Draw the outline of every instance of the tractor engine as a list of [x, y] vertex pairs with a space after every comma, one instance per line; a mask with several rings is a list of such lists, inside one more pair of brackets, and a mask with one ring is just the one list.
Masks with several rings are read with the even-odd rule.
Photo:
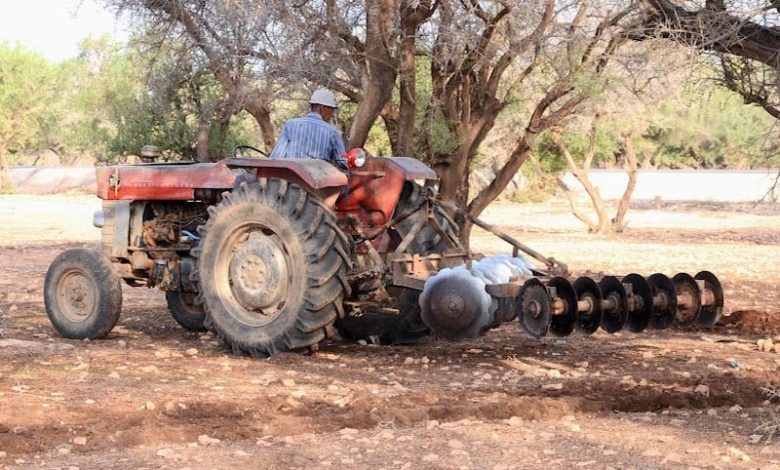
[[196, 202], [184, 204], [167, 201], [158, 202], [148, 201], [115, 202], [107, 200], [103, 209], [95, 215], [95, 225], [101, 229], [104, 249], [117, 259], [117, 267], [123, 278], [136, 285], [143, 284], [149, 287], [158, 287], [167, 291], [192, 290], [186, 275], [193, 270], [193, 259], [188, 255], [199, 239], [197, 228], [208, 220], [207, 204]]

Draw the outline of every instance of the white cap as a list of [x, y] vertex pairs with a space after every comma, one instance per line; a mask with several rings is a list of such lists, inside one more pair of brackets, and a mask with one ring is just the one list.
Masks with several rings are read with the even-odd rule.
[[310, 99], [310, 104], [314, 104], [321, 105], [333, 108], [338, 108], [338, 105], [336, 101], [336, 98], [333, 92], [327, 89], [317, 89], [312, 95]]

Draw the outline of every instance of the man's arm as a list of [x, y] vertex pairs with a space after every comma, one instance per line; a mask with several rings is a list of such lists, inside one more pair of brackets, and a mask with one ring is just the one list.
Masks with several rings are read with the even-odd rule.
[[331, 145], [331, 151], [330, 160], [346, 169], [348, 165], [346, 161], [343, 156], [346, 152], [346, 150], [342, 136], [342, 134], [338, 131], [333, 133]]
[[270, 154], [268, 158], [284, 158], [286, 150], [289, 144], [288, 128], [286, 124], [283, 127], [279, 137], [276, 144]]

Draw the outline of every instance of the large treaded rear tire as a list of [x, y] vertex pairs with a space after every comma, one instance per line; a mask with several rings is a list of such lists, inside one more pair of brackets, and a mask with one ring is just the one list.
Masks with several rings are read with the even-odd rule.
[[306, 352], [324, 338], [326, 330], [343, 311], [342, 299], [349, 291], [346, 275], [350, 260], [347, 254], [347, 238], [339, 228], [333, 215], [318, 199], [296, 185], [280, 179], [263, 178], [253, 182], [245, 182], [231, 192], [224, 193], [222, 202], [209, 208], [209, 221], [198, 229], [202, 239], [193, 253], [198, 258], [196, 280], [199, 294], [197, 300], [206, 313], [206, 325], [214, 330], [220, 339], [236, 352], [263, 357], [289, 351]]
[[110, 261], [105, 255], [97, 251], [77, 248], [65, 251], [55, 258], [47, 272], [44, 285], [44, 301], [47, 314], [56, 331], [63, 337], [71, 339], [95, 339], [104, 337], [113, 329], [119, 318], [122, 306], [122, 292], [120, 279], [113, 269]]

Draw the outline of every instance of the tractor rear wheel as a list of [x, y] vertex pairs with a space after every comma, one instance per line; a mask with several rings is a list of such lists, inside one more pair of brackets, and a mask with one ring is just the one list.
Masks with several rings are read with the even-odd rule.
[[[418, 301], [420, 292], [404, 288], [394, 289], [390, 294], [397, 299], [399, 313], [396, 317], [385, 314], [367, 315], [359, 317], [346, 317], [336, 322], [336, 328], [343, 337], [350, 339], [358, 339], [378, 337], [383, 344], [412, 344], [429, 335], [429, 330], [422, 321]], [[449, 215], [438, 205], [433, 208], [435, 219], [444, 235], [429, 221], [423, 224], [404, 252], [410, 254], [428, 255], [442, 252], [453, 245], [451, 240], [459, 241], [459, 228]], [[420, 218], [427, 218], [427, 189], [419, 184], [407, 182], [400, 197], [395, 217], [413, 211], [412, 215], [397, 223], [391, 229], [398, 245], [410, 233]]]
[[166, 291], [166, 300], [169, 311], [176, 322], [188, 331], [197, 332], [207, 331], [205, 324], [206, 315], [202, 307], [195, 302], [195, 293], [176, 291]]
[[193, 252], [197, 259], [198, 302], [206, 312], [206, 324], [213, 328], [221, 340], [231, 346], [235, 352], [259, 356], [266, 356], [288, 351], [307, 351], [324, 338], [326, 329], [343, 312], [342, 299], [350, 291], [345, 274], [350, 262], [347, 252], [347, 238], [339, 228], [333, 215], [318, 199], [296, 185], [280, 179], [263, 178], [256, 181], [243, 183], [231, 192], [224, 193], [222, 202], [209, 208], [209, 219], [206, 225], [199, 227], [201, 242]]
[[44, 301], [47, 314], [56, 331], [63, 337], [73, 339], [95, 339], [104, 337], [113, 329], [120, 315], [122, 304], [121, 280], [113, 269], [110, 261], [105, 255], [97, 251], [82, 249], [70, 249], [57, 256], [47, 271], [44, 287]]
[[[449, 239], [459, 243], [459, 227], [445, 210], [440, 205], [434, 205], [433, 210], [436, 221], [444, 234], [439, 232], [430, 221], [424, 224], [407, 248], [405, 253], [412, 254], [418, 254], [423, 256], [442, 252], [447, 248], [451, 247], [452, 243]], [[401, 241], [411, 231], [418, 219], [427, 217], [426, 209], [427, 189], [421, 185], [411, 182], [406, 182], [396, 210], [396, 216], [418, 208], [418, 212], [396, 224], [393, 228]]]

